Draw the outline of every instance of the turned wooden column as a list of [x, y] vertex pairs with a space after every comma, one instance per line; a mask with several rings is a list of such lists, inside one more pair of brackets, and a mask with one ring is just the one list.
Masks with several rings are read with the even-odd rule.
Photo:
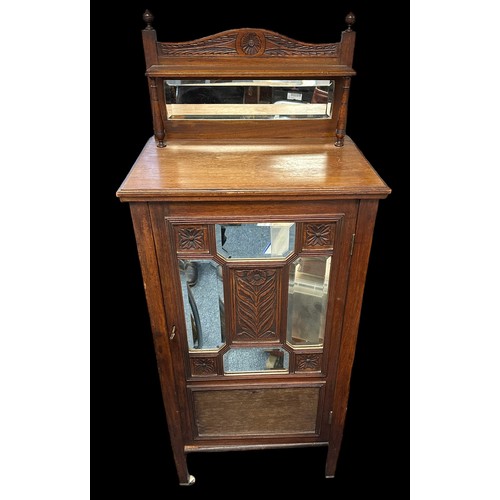
[[154, 133], [157, 143], [157, 147], [161, 148], [166, 146], [165, 137], [165, 130], [163, 122], [161, 115], [160, 104], [158, 96], [158, 87], [157, 82], [162, 80], [157, 78], [148, 77], [148, 85], [150, 94], [153, 122]]
[[[342, 32], [340, 54], [340, 63], [347, 66], [352, 67], [355, 43], [356, 33], [352, 30], [352, 26], [355, 22], [355, 15], [350, 11], [345, 17], [345, 21], [348, 26], [346, 30]], [[347, 112], [351, 77], [345, 76], [343, 79], [341, 102], [336, 127], [336, 139], [335, 146], [340, 147], [344, 145], [344, 139], [346, 132]]]
[[[142, 30], [142, 36], [145, 56], [146, 68], [158, 64], [157, 43], [157, 38], [155, 30], [151, 24], [155, 18], [148, 9], [143, 13], [143, 20], [147, 23], [146, 28]], [[165, 129], [161, 115], [160, 103], [158, 97], [157, 80], [148, 76], [148, 85], [150, 96], [153, 121], [153, 125], [154, 133], [158, 147], [165, 147]]]
[[336, 131], [336, 139], [335, 146], [340, 147], [344, 145], [344, 139], [346, 132], [347, 113], [350, 85], [351, 77], [343, 77], [343, 83], [341, 101]]

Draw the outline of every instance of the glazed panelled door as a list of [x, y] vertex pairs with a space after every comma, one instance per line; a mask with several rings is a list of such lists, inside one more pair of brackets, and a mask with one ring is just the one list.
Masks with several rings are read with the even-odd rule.
[[[284, 205], [272, 213], [265, 207], [251, 209], [252, 215], [242, 216], [241, 209], [219, 215], [176, 216], [175, 206], [154, 204], [155, 238], [173, 356], [176, 388], [183, 413], [184, 438], [191, 446], [212, 444], [234, 446], [253, 437], [273, 443], [286, 443], [287, 437], [303, 443], [328, 441], [343, 308], [349, 264], [349, 248], [355, 222], [355, 201], [325, 204], [317, 213], [304, 214], [305, 206]], [[199, 214], [208, 210], [200, 206], [195, 210]]]

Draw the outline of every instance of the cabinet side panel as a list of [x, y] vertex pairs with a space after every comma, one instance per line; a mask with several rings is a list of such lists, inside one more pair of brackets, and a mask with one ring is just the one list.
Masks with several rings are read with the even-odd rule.
[[176, 393], [172, 369], [171, 354], [167, 339], [167, 323], [164, 308], [153, 235], [148, 204], [144, 203], [131, 203], [130, 206], [144, 285], [145, 292], [151, 324], [161, 386], [172, 448], [180, 481], [185, 483], [189, 482], [189, 475], [187, 468], [182, 437], [182, 428], [177, 406], [178, 397]]
[[365, 282], [378, 204], [378, 200], [361, 200], [359, 206], [355, 237], [353, 248], [347, 292], [343, 327], [340, 347], [333, 406], [333, 419], [329, 442], [329, 447], [326, 466], [326, 477], [334, 477], [344, 426], [348, 400], [350, 380], [355, 351]]

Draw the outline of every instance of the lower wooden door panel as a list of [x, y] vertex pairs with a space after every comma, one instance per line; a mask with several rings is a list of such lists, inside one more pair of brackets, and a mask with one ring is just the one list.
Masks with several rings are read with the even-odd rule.
[[247, 437], [256, 439], [289, 436], [319, 436], [323, 403], [324, 382], [295, 385], [278, 386], [253, 386], [209, 387], [205, 386], [188, 388], [192, 409], [193, 435], [194, 439], [222, 439]]

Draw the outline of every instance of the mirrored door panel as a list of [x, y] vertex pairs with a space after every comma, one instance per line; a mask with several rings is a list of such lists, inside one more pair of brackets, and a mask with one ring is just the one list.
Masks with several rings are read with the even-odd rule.
[[193, 224], [180, 224], [174, 227], [172, 234], [177, 238], [178, 268], [182, 297], [183, 316], [190, 359], [190, 369], [193, 377], [210, 376], [316, 374], [323, 373], [323, 348], [327, 334], [328, 301], [331, 285], [330, 272], [335, 244], [333, 222], [301, 222], [281, 220], [274, 222], [220, 222]]

